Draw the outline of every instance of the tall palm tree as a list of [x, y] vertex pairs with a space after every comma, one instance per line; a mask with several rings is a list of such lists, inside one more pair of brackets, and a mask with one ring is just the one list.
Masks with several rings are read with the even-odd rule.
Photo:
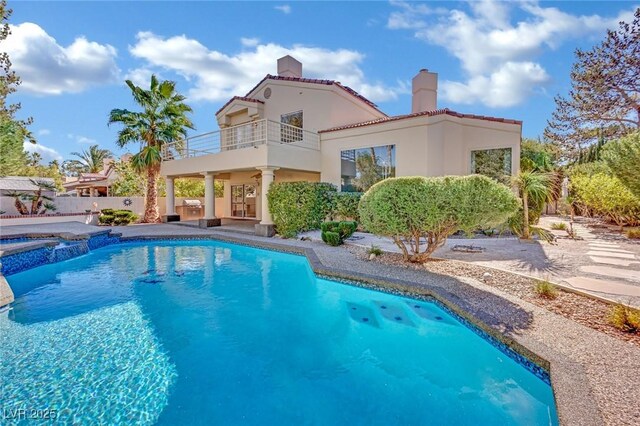
[[551, 198], [553, 191], [553, 183], [552, 174], [530, 170], [524, 170], [520, 171], [512, 180], [513, 185], [518, 189], [519, 194], [522, 199], [523, 210], [522, 239], [530, 239], [530, 232], [531, 228], [529, 218], [529, 207], [532, 205], [541, 205]]
[[67, 161], [68, 166], [74, 167], [73, 169], [83, 173], [98, 173], [103, 170], [104, 160], [113, 156], [112, 152], [107, 149], [102, 149], [97, 145], [91, 145], [88, 150], [84, 150], [81, 152], [71, 152], [71, 155], [80, 158]]
[[109, 125], [120, 122], [124, 127], [118, 132], [117, 145], [123, 147], [132, 142], [138, 142], [142, 145], [140, 151], [131, 158], [132, 165], [138, 170], [146, 172], [147, 180], [145, 211], [143, 222], [153, 223], [159, 221], [157, 180], [161, 163], [161, 151], [164, 144], [186, 138], [188, 129], [194, 129], [193, 123], [187, 116], [193, 109], [184, 103], [185, 97], [176, 92], [175, 87], [176, 83], [172, 81], [159, 81], [156, 76], [152, 75], [149, 89], [146, 90], [133, 84], [129, 79], [125, 82], [131, 90], [134, 100], [143, 110], [139, 112], [131, 111], [124, 109], [113, 109], [109, 116]]

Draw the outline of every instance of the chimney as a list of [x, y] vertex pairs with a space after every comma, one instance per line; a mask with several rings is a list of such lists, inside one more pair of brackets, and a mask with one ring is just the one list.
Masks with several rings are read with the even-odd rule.
[[277, 66], [278, 76], [287, 77], [302, 78], [302, 63], [298, 61], [290, 55], [288, 55], [281, 58], [277, 60]]
[[412, 113], [427, 111], [437, 110], [437, 73], [430, 72], [426, 69], [422, 69], [412, 80]]

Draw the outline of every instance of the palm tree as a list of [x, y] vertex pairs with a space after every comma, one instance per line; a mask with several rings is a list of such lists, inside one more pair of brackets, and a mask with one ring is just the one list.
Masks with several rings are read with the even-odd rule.
[[523, 214], [522, 235], [522, 239], [529, 239], [531, 227], [529, 222], [529, 207], [532, 205], [541, 205], [549, 200], [552, 195], [553, 191], [552, 185], [553, 181], [551, 174], [530, 170], [521, 170], [512, 180], [513, 185], [518, 189], [519, 194], [522, 199]]
[[79, 159], [70, 160], [66, 162], [68, 167], [70, 167], [79, 172], [84, 173], [98, 173], [103, 170], [104, 160], [113, 156], [113, 154], [107, 149], [102, 149], [97, 145], [91, 145], [88, 150], [83, 150], [81, 153], [77, 152], [71, 152], [71, 155], [78, 157]]
[[157, 202], [158, 195], [157, 180], [161, 163], [161, 151], [164, 144], [186, 138], [188, 129], [194, 129], [193, 124], [187, 116], [192, 110], [188, 105], [184, 103], [185, 97], [179, 94], [175, 90], [176, 83], [172, 81], [159, 81], [156, 76], [152, 75], [149, 89], [145, 90], [133, 84], [130, 80], [126, 80], [135, 101], [143, 110], [136, 112], [123, 109], [113, 109], [109, 116], [109, 124], [120, 123], [124, 126], [118, 133], [117, 144], [121, 148], [132, 142], [138, 142], [142, 145], [140, 151], [131, 158], [131, 163], [137, 170], [146, 172], [147, 180], [145, 212], [143, 222], [159, 222], [159, 214]]

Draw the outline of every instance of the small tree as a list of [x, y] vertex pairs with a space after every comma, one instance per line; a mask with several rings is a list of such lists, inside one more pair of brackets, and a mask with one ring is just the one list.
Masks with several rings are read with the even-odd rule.
[[405, 260], [415, 262], [425, 262], [437, 248], [443, 245], [448, 236], [458, 231], [471, 232], [477, 229], [496, 226], [504, 222], [517, 211], [519, 203], [517, 198], [508, 187], [486, 176], [472, 175], [461, 177], [443, 177], [439, 178], [411, 177], [390, 178], [375, 184], [362, 197], [359, 208], [361, 222], [366, 229], [376, 234], [390, 237], [401, 250]]
[[75, 173], [98, 173], [102, 171], [104, 166], [104, 160], [113, 156], [113, 154], [107, 149], [102, 149], [97, 145], [91, 145], [88, 150], [84, 150], [81, 152], [71, 152], [72, 156], [78, 157], [78, 159], [68, 160], [64, 162], [63, 167]]
[[556, 109], [544, 133], [546, 139], [562, 147], [564, 156], [571, 161], [577, 159], [584, 149], [601, 138], [610, 139], [623, 136], [640, 128], [640, 86], [637, 79], [640, 74], [640, 8], [637, 8], [632, 23], [621, 22], [618, 31], [608, 31], [605, 40], [588, 51], [577, 50], [575, 63], [571, 72], [571, 89], [567, 97], [556, 96]]

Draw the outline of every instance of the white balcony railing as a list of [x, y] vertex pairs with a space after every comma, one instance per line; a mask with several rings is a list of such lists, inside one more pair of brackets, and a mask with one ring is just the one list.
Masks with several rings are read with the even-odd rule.
[[319, 134], [286, 124], [264, 119], [211, 132], [191, 137], [164, 145], [162, 151], [162, 157], [164, 161], [188, 158], [234, 150], [253, 147], [266, 144], [294, 146], [319, 151]]

